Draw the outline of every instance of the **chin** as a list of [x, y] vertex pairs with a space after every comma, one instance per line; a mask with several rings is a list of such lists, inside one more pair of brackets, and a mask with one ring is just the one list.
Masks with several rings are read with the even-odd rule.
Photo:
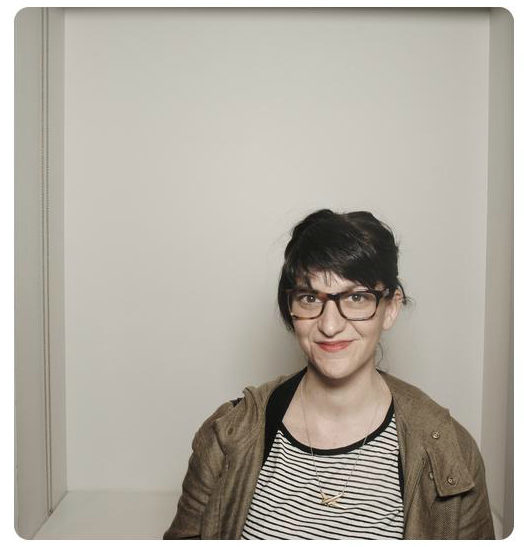
[[313, 366], [318, 375], [330, 381], [338, 381], [349, 378], [360, 371], [361, 373], [366, 369], [374, 368], [374, 359], [359, 359], [345, 357], [333, 357], [319, 356], [311, 355], [308, 362]]
[[330, 380], [338, 380], [346, 378], [352, 375], [359, 367], [352, 366], [351, 364], [337, 360], [330, 360], [324, 361], [310, 360], [310, 362], [320, 376]]

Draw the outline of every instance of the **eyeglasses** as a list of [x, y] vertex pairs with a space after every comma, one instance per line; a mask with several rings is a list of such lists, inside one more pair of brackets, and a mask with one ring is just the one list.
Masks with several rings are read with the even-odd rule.
[[318, 318], [322, 315], [327, 301], [331, 300], [335, 302], [339, 312], [345, 319], [353, 321], [360, 321], [369, 320], [375, 315], [380, 299], [390, 294], [390, 289], [378, 290], [353, 290], [332, 294], [316, 291], [309, 289], [301, 289], [288, 289], [288, 306], [292, 318], [297, 320]]

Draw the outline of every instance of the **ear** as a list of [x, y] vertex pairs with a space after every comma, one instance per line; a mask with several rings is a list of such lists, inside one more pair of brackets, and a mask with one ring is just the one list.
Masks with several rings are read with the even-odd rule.
[[391, 299], [387, 299], [386, 302], [384, 317], [383, 322], [383, 330], [389, 330], [393, 325], [400, 311], [402, 304], [403, 296], [401, 291], [398, 288]]

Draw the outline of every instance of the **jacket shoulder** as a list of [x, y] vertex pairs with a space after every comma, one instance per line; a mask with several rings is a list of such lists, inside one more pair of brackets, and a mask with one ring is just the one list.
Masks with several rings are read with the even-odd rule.
[[468, 430], [459, 422], [455, 418], [451, 417], [451, 421], [453, 425], [457, 438], [458, 442], [462, 448], [464, 456], [469, 468], [472, 469], [479, 465], [483, 465], [482, 458], [477, 442]]
[[265, 417], [265, 407], [272, 392], [280, 385], [295, 374], [281, 376], [257, 386], [249, 386], [244, 389], [242, 398], [225, 402], [218, 407], [202, 424], [196, 434], [193, 443], [193, 449], [207, 445], [216, 438], [223, 449], [225, 444], [238, 441], [239, 437], [256, 430]]

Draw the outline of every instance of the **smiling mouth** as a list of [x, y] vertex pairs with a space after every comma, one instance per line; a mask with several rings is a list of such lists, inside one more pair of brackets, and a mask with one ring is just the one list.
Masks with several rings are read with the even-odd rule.
[[316, 342], [319, 347], [323, 350], [327, 352], [337, 352], [342, 350], [348, 347], [351, 342], [352, 341], [340, 341], [336, 342]]

